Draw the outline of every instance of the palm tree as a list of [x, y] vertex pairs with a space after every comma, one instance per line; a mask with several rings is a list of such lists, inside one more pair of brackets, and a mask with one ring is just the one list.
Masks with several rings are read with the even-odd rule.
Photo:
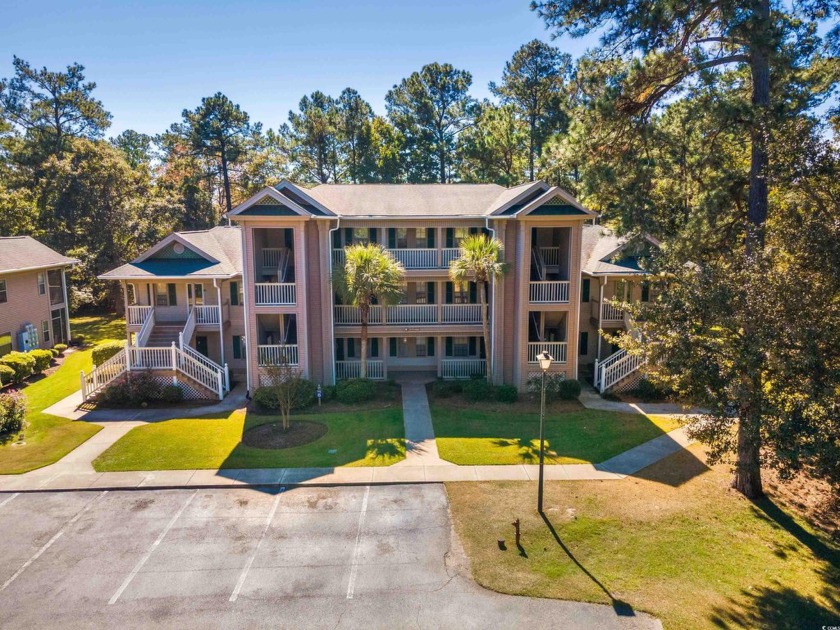
[[336, 268], [333, 275], [333, 282], [335, 288], [344, 301], [358, 307], [360, 311], [361, 333], [361, 359], [360, 378], [367, 378], [367, 353], [368, 327], [371, 303], [375, 300], [384, 306], [398, 302], [403, 295], [405, 270], [402, 264], [395, 260], [393, 256], [378, 244], [356, 244], [345, 247], [345, 265]]
[[449, 277], [455, 282], [472, 281], [477, 283], [482, 322], [486, 361], [486, 372], [488, 381], [492, 380], [491, 369], [491, 362], [492, 350], [490, 342], [487, 289], [491, 280], [502, 277], [507, 272], [507, 265], [502, 261], [503, 243], [499, 240], [483, 234], [476, 234], [463, 239], [460, 245], [460, 257], [450, 262]]

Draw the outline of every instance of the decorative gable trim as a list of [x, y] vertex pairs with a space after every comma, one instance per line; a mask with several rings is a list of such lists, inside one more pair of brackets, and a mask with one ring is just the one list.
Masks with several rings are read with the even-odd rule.
[[551, 187], [543, 194], [524, 207], [516, 213], [517, 217], [525, 216], [544, 206], [570, 206], [575, 209], [575, 212], [570, 214], [588, 217], [594, 217], [598, 214], [586, 208], [571, 195], [559, 187]]
[[504, 214], [506, 210], [519, 203], [524, 199], [531, 195], [536, 191], [546, 192], [550, 188], [543, 180], [538, 180], [530, 185], [523, 187], [523, 191], [521, 193], [498, 208], [494, 208], [490, 214], [492, 216]]
[[251, 207], [257, 205], [267, 205], [284, 206], [288, 208], [298, 215], [303, 216], [312, 216], [306, 210], [284, 195], [273, 187], [266, 187], [243, 202], [231, 210], [226, 216], [231, 217], [242, 214], [246, 210]]
[[146, 251], [131, 262], [135, 263], [139, 263], [147, 260], [171, 244], [177, 243], [190, 250], [199, 256], [212, 263], [217, 264], [221, 262], [185, 239], [179, 233], [173, 233]]
[[310, 204], [328, 216], [337, 216], [334, 212], [308, 194], [305, 189], [296, 185], [288, 180], [284, 179], [274, 187], [275, 189], [281, 192], [284, 190], [289, 190], [304, 199]]

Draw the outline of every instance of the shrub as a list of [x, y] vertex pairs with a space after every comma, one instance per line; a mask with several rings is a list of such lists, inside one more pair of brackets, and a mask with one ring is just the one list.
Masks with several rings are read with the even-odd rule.
[[51, 353], [52, 357], [53, 358], [57, 358], [59, 355], [59, 351], [54, 348], [47, 350]]
[[58, 355], [60, 356], [64, 354], [64, 353], [68, 348], [69, 347], [65, 344], [56, 344], [53, 348], [53, 350], [57, 351]]
[[119, 341], [108, 341], [95, 346], [92, 352], [92, 360], [94, 365], [98, 366], [102, 364], [125, 348], [125, 342]]
[[168, 403], [177, 403], [183, 401], [183, 391], [178, 385], [166, 385], [160, 389], [158, 397], [161, 402]]
[[638, 383], [634, 392], [635, 395], [641, 400], [645, 402], [659, 401], [666, 397], [666, 392], [646, 378], [642, 378]]
[[53, 357], [52, 351], [45, 349], [34, 349], [27, 354], [34, 358], [35, 362], [33, 369], [33, 373], [40, 374], [50, 367]]
[[154, 377], [149, 372], [131, 372], [115, 380], [100, 392], [98, 398], [100, 402], [110, 406], [127, 406], [136, 407], [161, 399], [161, 392], [163, 388], [156, 382]]
[[496, 388], [495, 394], [498, 401], [508, 403], [513, 403], [517, 402], [519, 393], [516, 387], [512, 385], [501, 385]]
[[5, 385], [12, 382], [14, 378], [15, 373], [14, 369], [7, 365], [0, 364], [0, 385]]
[[466, 399], [472, 402], [488, 401], [494, 399], [494, 387], [483, 378], [481, 380], [477, 379], [473, 379], [466, 381], [463, 385], [463, 392]]
[[336, 397], [338, 401], [344, 404], [356, 404], [369, 401], [375, 398], [377, 390], [375, 383], [368, 379], [362, 379], [358, 378], [341, 381], [336, 385]]
[[252, 397], [253, 402], [258, 409], [265, 411], [273, 411], [279, 409], [279, 403], [276, 390], [273, 386], [267, 386], [263, 387], [260, 387], [255, 390]]
[[574, 379], [564, 379], [559, 382], [557, 391], [558, 397], [562, 400], [575, 400], [580, 396], [582, 389], [580, 382]]
[[85, 345], [85, 338], [82, 334], [75, 337], [72, 337], [69, 341], [69, 345], [75, 347], [79, 347]]
[[447, 380], [439, 379], [432, 384], [432, 392], [436, 397], [447, 398], [455, 394], [463, 392], [462, 384], [456, 380]]
[[12, 392], [0, 395], [0, 435], [8, 435], [20, 432], [25, 426], [26, 398], [21, 392]]
[[5, 365], [11, 368], [14, 372], [12, 379], [12, 383], [20, 383], [32, 374], [36, 363], [36, 359], [28, 353], [16, 352], [12, 352], [0, 357], [0, 365]]

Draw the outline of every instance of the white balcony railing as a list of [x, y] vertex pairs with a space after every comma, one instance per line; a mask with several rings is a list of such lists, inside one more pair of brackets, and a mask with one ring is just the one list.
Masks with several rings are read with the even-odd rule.
[[388, 250], [397, 261], [401, 262], [406, 269], [430, 269], [438, 267], [438, 260], [437, 249], [422, 248], [409, 248], [407, 249], [390, 249]]
[[[338, 305], [334, 307], [334, 320], [335, 324], [361, 324], [361, 313], [359, 307], [350, 305]], [[369, 316], [369, 324], [381, 324], [383, 313], [381, 306], [374, 305], [370, 307]]]
[[198, 325], [218, 325], [221, 320], [221, 313], [219, 305], [198, 305], [192, 307], [192, 311], [195, 315], [195, 323]]
[[339, 267], [343, 265], [345, 261], [345, 253], [344, 249], [333, 249], [332, 253], [332, 257], [333, 267]]
[[133, 306], [129, 306], [127, 312], [128, 325], [133, 325], [142, 326], [148, 316], [153, 312], [154, 308], [153, 306], [142, 306], [137, 305]]
[[440, 377], [447, 379], [465, 379], [472, 378], [474, 374], [486, 375], [486, 360], [482, 359], [442, 359], [440, 363]]
[[470, 324], [481, 323], [481, 304], [444, 304], [442, 307], [441, 317], [442, 323], [453, 324]]
[[262, 367], [286, 365], [293, 366], [297, 366], [299, 359], [297, 345], [258, 345], [258, 365]]
[[460, 248], [445, 248], [441, 250], [441, 267], [446, 268], [450, 267], [450, 262], [460, 257], [461, 252]]
[[610, 303], [604, 302], [601, 306], [601, 317], [602, 321], [623, 321], [624, 317], [624, 311]]
[[532, 303], [569, 303], [569, 281], [532, 281], [530, 284], [530, 292], [529, 301]]
[[262, 248], [262, 267], [268, 269], [276, 269], [279, 265], [285, 248]]
[[567, 342], [528, 342], [528, 363], [538, 363], [537, 356], [546, 350], [553, 358], [556, 363], [567, 363]]
[[292, 305], [296, 304], [296, 292], [294, 283], [255, 283], [255, 304], [259, 306], [288, 305]]
[[431, 305], [395, 305], [387, 307], [386, 316], [386, 324], [433, 324], [438, 322], [437, 306], [433, 304]]
[[[346, 360], [344, 361], [336, 361], [336, 380], [343, 380], [353, 378], [359, 378], [361, 374], [361, 360]], [[385, 362], [382, 360], [367, 360], [367, 378], [373, 380], [381, 380], [385, 379], [386, 371]]]

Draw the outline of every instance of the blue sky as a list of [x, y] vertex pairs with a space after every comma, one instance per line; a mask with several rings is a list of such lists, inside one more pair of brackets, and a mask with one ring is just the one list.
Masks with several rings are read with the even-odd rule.
[[[169, 0], [74, 2], [5, 0], [0, 28], [0, 78], [12, 75], [12, 55], [18, 55], [38, 67], [61, 68], [74, 61], [84, 64], [88, 78], [97, 82], [96, 95], [114, 116], [110, 136], [129, 128], [148, 133], [158, 133], [180, 118], [181, 109], [196, 107], [201, 98], [221, 90], [267, 127], [277, 128], [303, 95], [318, 89], [335, 96], [345, 87], [355, 87], [378, 113], [384, 113], [384, 94], [393, 84], [430, 61], [448, 62], [473, 74], [473, 94], [478, 98], [488, 97], [487, 82], [499, 79], [503, 64], [521, 44], [534, 38], [550, 39], [540, 19], [528, 9], [528, 0], [439, 0], [413, 1], [355, 0], [218, 2]], [[565, 38], [553, 43], [576, 56], [585, 49], [582, 41]]]

